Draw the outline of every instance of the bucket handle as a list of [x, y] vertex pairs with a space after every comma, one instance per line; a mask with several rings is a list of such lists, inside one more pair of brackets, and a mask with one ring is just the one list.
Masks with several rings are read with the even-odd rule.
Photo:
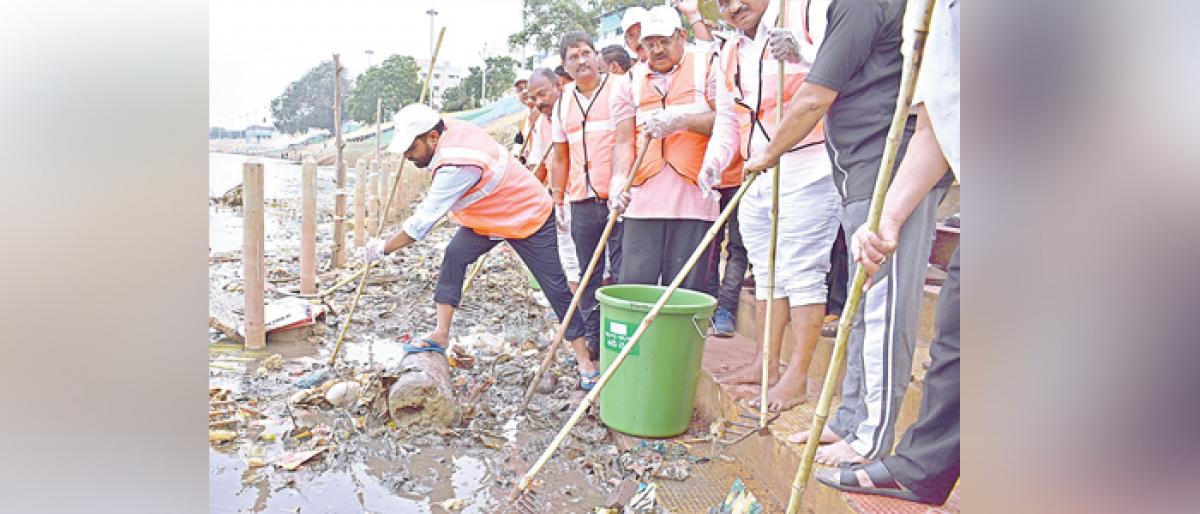
[[[713, 333], [711, 331], [712, 326], [711, 322], [711, 318], [700, 318], [699, 315], [693, 315], [691, 320], [694, 327], [701, 338], [706, 338]], [[697, 323], [699, 319], [703, 319], [709, 322], [709, 329], [707, 330], [701, 329], [699, 324]]]

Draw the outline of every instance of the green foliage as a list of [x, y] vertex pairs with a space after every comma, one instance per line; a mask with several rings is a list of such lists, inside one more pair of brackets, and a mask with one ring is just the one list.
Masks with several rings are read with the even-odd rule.
[[[270, 109], [276, 129], [284, 133], [295, 133], [304, 131], [310, 128], [323, 128], [332, 132], [334, 128], [334, 98], [335, 94], [333, 60], [322, 62], [307, 72], [299, 79], [290, 83], [282, 94], [271, 101]], [[343, 74], [342, 81], [343, 94], [350, 89], [350, 81]]]
[[399, 55], [392, 55], [383, 62], [368, 69], [358, 77], [346, 103], [347, 114], [351, 119], [365, 123], [374, 123], [376, 114], [376, 98], [382, 98], [382, 108], [384, 115], [398, 111], [400, 107], [413, 103], [418, 100], [422, 84], [419, 78], [420, 68], [413, 57]]
[[[478, 66], [469, 67], [469, 74], [458, 84], [448, 89], [443, 93], [442, 110], [449, 112], [459, 111], [479, 107], [480, 87], [483, 78], [482, 68]], [[487, 84], [486, 95], [489, 100], [496, 100], [512, 92], [512, 83], [516, 80], [516, 73], [515, 68], [517, 63], [513, 58], [506, 56], [494, 56], [486, 59], [487, 73]]]
[[589, 0], [585, 4], [576, 0], [526, 0], [523, 11], [524, 29], [508, 37], [509, 46], [515, 48], [524, 44], [532, 44], [537, 51], [546, 50], [555, 51], [563, 34], [570, 31], [581, 30], [596, 38], [601, 15], [633, 5], [662, 4], [645, 0]]

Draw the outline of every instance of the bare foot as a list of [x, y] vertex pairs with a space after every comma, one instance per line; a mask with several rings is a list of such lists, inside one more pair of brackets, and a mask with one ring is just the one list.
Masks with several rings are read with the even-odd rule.
[[[789, 409], [807, 400], [807, 391], [806, 387], [807, 377], [797, 373], [793, 374], [785, 373], [778, 382], [769, 388], [767, 395], [768, 407], [770, 411], [777, 412]], [[751, 407], [758, 408], [760, 397], [754, 397], [747, 402]]]
[[[823, 429], [818, 443], [825, 444], [842, 441], [841, 437], [831, 430], [827, 424]], [[792, 434], [788, 438], [788, 442], [795, 444], [803, 444], [807, 442], [809, 435], [809, 431], [806, 430]]]
[[[721, 383], [740, 384], [757, 384], [761, 382], [762, 373], [761, 362], [757, 360], [747, 364], [733, 369], [716, 377], [716, 381]], [[776, 369], [771, 370], [768, 376], [769, 382], [769, 386], [775, 384], [779, 379], [777, 366]]]
[[829, 466], [838, 466], [844, 462], [855, 463], [864, 463], [868, 461], [858, 454], [844, 441], [838, 441], [818, 449], [814, 460], [818, 463]]

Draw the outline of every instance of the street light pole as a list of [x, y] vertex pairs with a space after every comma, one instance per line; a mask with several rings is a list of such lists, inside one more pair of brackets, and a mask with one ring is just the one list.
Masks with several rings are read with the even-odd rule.
[[[434, 73], [433, 65], [434, 43], [434, 37], [435, 17], [439, 14], [436, 10], [432, 8], [426, 11], [426, 14], [430, 16], [430, 31], [429, 35], [430, 39], [430, 58], [431, 66], [427, 73]], [[427, 99], [429, 107], [433, 107], [433, 94], [429, 94]], [[437, 84], [432, 79], [432, 77], [429, 77], [430, 84]]]
[[484, 42], [483, 50], [480, 54], [483, 60], [482, 72], [481, 91], [480, 106], [483, 107], [486, 103], [486, 90], [487, 68], [487, 44]]

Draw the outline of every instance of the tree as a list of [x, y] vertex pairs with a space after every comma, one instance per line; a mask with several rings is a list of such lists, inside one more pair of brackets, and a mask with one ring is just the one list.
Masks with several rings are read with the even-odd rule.
[[[443, 94], [442, 109], [451, 112], [479, 107], [480, 87], [483, 77], [482, 68], [478, 66], [471, 66], [467, 76], [458, 84], [446, 90]], [[515, 68], [517, 63], [513, 58], [506, 56], [494, 56], [486, 58], [487, 74], [487, 87], [486, 91], [488, 100], [496, 100], [511, 92], [512, 85], [516, 78]]]
[[537, 51], [558, 49], [559, 39], [567, 32], [578, 30], [584, 31], [592, 37], [596, 37], [600, 17], [610, 12], [632, 6], [652, 3], [641, 0], [590, 0], [585, 4], [576, 0], [525, 0], [523, 11], [523, 29], [507, 38], [511, 48], [516, 48], [526, 44], [532, 44]]
[[[332, 132], [334, 128], [334, 98], [335, 94], [333, 60], [322, 62], [307, 72], [299, 79], [290, 83], [282, 94], [271, 101], [270, 107], [276, 129], [284, 133], [295, 133], [304, 131], [310, 128], [322, 128]], [[350, 81], [343, 76], [342, 81], [343, 92], [350, 90]]]
[[376, 115], [376, 98], [382, 98], [382, 108], [384, 114], [398, 111], [400, 107], [413, 103], [418, 100], [422, 84], [419, 78], [420, 69], [414, 58], [408, 56], [392, 55], [378, 65], [371, 67], [358, 77], [346, 103], [348, 116], [354, 120], [366, 123], [373, 123]]

